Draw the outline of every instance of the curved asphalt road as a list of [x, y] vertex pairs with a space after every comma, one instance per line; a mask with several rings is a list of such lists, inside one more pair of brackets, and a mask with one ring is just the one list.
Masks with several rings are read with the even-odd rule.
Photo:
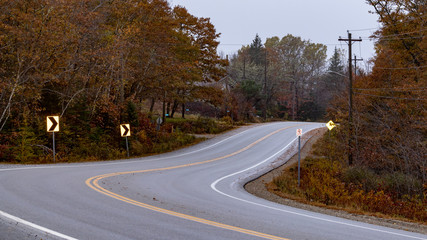
[[319, 123], [280, 122], [260, 125], [243, 131], [238, 130], [210, 140], [198, 145], [172, 153], [123, 161], [96, 163], [20, 167], [0, 169], [0, 239], [187, 239], [382, 239], [427, 239], [426, 235], [402, 231], [338, 218], [284, 206], [261, 199], [247, 193], [242, 186], [249, 178], [258, 172], [270, 168], [276, 158], [293, 147], [295, 151], [295, 133], [297, 128], [302, 128], [304, 132], [325, 126]]

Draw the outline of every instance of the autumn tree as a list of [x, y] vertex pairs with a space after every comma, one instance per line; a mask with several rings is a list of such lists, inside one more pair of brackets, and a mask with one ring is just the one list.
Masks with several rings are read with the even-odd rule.
[[[240, 49], [237, 55], [233, 56], [231, 60], [231, 66], [228, 71], [230, 77], [236, 81], [239, 85], [240, 89], [239, 93], [246, 97], [239, 98], [251, 103], [252, 107], [262, 112], [267, 111], [269, 116], [283, 117], [291, 115], [293, 119], [301, 119], [314, 118], [318, 118], [321, 114], [320, 109], [316, 109], [315, 117], [313, 112], [308, 113], [313, 106], [319, 107], [317, 102], [316, 89], [321, 75], [325, 72], [326, 56], [326, 45], [312, 43], [307, 40], [303, 40], [299, 37], [295, 37], [289, 34], [281, 39], [278, 37], [269, 37], [263, 47], [258, 34], [255, 38], [250, 46], [245, 46]], [[262, 56], [262, 58], [255, 58], [258, 56]], [[303, 108], [298, 108], [304, 104]], [[254, 94], [257, 90], [258, 94]]]
[[34, 116], [41, 110], [37, 104], [41, 97], [44, 86], [57, 81], [59, 76], [65, 72], [63, 68], [68, 58], [68, 47], [62, 33], [67, 33], [66, 25], [61, 18], [63, 9], [47, 1], [0, 1], [0, 8], [0, 77], [0, 132], [3, 128], [12, 114], [15, 119], [19, 118], [20, 109], [28, 108]]
[[[359, 77], [354, 86], [354, 124], [355, 130], [354, 137], [355, 141], [349, 150], [353, 152], [355, 166], [360, 168], [364, 167], [380, 175], [391, 176], [395, 181], [385, 184], [381, 190], [387, 191], [394, 196], [412, 195], [425, 196], [425, 187], [427, 182], [426, 159], [427, 150], [425, 137], [427, 131], [425, 121], [427, 116], [426, 107], [427, 98], [426, 91], [427, 84], [426, 77], [426, 46], [425, 29], [426, 23], [424, 17], [426, 6], [423, 1], [406, 0], [402, 1], [390, 1], [370, 0], [366, 2], [373, 7], [373, 13], [378, 15], [382, 27], [374, 34], [376, 53], [373, 70], [367, 77]], [[345, 98], [338, 98], [334, 107], [331, 112], [335, 118], [344, 119], [343, 126], [347, 124], [344, 116], [348, 113]]]
[[[281, 100], [287, 103], [291, 113], [292, 119], [298, 119], [298, 113], [300, 105], [308, 101], [314, 102], [313, 93], [314, 86], [318, 81], [319, 76], [323, 73], [326, 60], [326, 45], [312, 43], [308, 40], [303, 40], [299, 37], [296, 37], [289, 34], [281, 39], [277, 37], [268, 38], [266, 44], [267, 48], [270, 52], [277, 69], [280, 69], [280, 73], [276, 74], [276, 81], [271, 80], [272, 83], [276, 83], [278, 84], [271, 89], [280, 89], [281, 93], [277, 93], [283, 96], [287, 96]], [[283, 80], [283, 84], [279, 82]]]
[[180, 103], [182, 106], [182, 114], [184, 117], [185, 103], [195, 99], [206, 100], [211, 103], [218, 102], [208, 97], [219, 93], [208, 84], [216, 82], [226, 75], [224, 67], [228, 64], [227, 60], [221, 59], [217, 54], [217, 48], [219, 43], [217, 39], [219, 35], [208, 18], [198, 18], [193, 16], [184, 8], [180, 6], [176, 6], [173, 10], [174, 17], [178, 25], [178, 31], [180, 43], [176, 46], [175, 51], [180, 61], [181, 71], [176, 75], [177, 81], [182, 83], [175, 88], [175, 92], [172, 109], [172, 116]]

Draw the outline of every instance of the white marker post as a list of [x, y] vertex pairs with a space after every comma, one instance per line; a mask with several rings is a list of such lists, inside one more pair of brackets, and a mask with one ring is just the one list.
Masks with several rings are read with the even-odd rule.
[[47, 119], [47, 132], [52, 132], [53, 134], [53, 160], [54, 164], [56, 162], [55, 157], [56, 154], [55, 149], [55, 132], [59, 132], [59, 116], [48, 116]]
[[301, 148], [301, 141], [302, 129], [297, 129], [296, 132], [296, 134], [298, 138], [298, 187], [300, 187], [300, 168], [301, 156], [300, 152]]

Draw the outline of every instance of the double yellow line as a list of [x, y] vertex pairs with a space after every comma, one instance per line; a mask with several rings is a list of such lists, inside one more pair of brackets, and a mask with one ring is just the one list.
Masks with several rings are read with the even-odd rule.
[[229, 225], [196, 217], [165, 209], [157, 207], [134, 200], [118, 194], [112, 192], [104, 188], [99, 185], [99, 181], [103, 179], [115, 176], [130, 174], [150, 172], [159, 171], [169, 170], [188, 167], [198, 165], [204, 164], [224, 159], [238, 154], [251, 148], [260, 142], [277, 133], [295, 126], [290, 127], [282, 128], [275, 131], [263, 137], [243, 148], [237, 151], [227, 155], [220, 157], [204, 161], [168, 167], [135, 171], [119, 172], [106, 174], [95, 176], [90, 178], [85, 181], [86, 185], [98, 192], [121, 201], [137, 206], [154, 211], [166, 214], [184, 219], [193, 221], [221, 228], [243, 233], [250, 235], [268, 239], [286, 240], [287, 239], [271, 235], [250, 230]]

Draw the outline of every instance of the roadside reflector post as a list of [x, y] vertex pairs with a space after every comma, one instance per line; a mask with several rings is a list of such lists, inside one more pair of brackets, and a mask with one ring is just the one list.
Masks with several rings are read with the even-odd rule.
[[131, 134], [130, 128], [130, 124], [121, 124], [120, 127], [121, 132], [121, 136], [126, 138], [126, 144], [127, 156], [129, 159], [129, 153], [128, 136], [132, 135]]
[[54, 163], [56, 162], [55, 155], [56, 157], [55, 142], [55, 132], [59, 132], [59, 116], [48, 116], [47, 119], [47, 132], [52, 132], [53, 136], [52, 134], [53, 143], [52, 147], [53, 153], [53, 161]]
[[296, 134], [298, 138], [298, 187], [300, 187], [300, 176], [301, 154], [300, 155], [301, 149], [301, 141], [302, 129], [297, 129]]

